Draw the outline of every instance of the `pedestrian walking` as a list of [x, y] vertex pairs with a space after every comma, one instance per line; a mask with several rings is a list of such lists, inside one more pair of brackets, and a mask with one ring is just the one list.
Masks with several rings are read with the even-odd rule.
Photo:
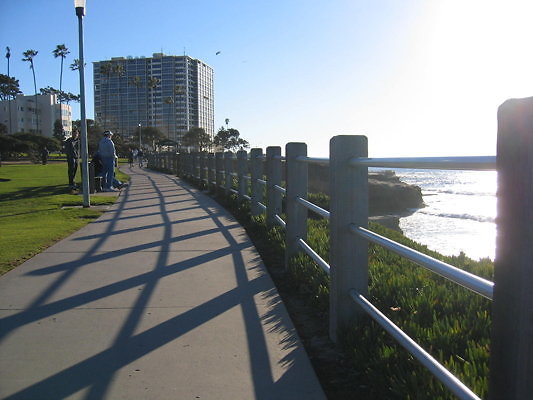
[[133, 149], [130, 148], [128, 154], [128, 161], [130, 168], [133, 167], [134, 161], [134, 153]]
[[143, 157], [144, 155], [142, 149], [139, 149], [137, 154], [139, 165], [139, 167], [143, 167]]

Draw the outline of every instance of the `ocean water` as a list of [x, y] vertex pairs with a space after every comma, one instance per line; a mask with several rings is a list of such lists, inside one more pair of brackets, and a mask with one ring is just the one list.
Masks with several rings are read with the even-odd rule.
[[425, 245], [429, 248], [445, 255], [458, 255], [461, 251], [471, 258], [476, 259], [488, 257], [494, 260], [495, 254], [496, 230], [496, 199], [497, 173], [493, 171], [458, 171], [436, 170], [402, 169], [394, 169], [397, 176], [406, 183], [417, 185], [422, 189], [423, 199], [426, 207], [412, 211], [410, 215], [400, 218], [400, 227], [406, 236]]

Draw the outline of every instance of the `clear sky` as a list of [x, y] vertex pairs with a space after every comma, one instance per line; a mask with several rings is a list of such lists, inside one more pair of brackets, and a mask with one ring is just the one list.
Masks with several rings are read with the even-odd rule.
[[[369, 156], [421, 156], [494, 155], [496, 143], [496, 114], [498, 106], [508, 98], [533, 96], [533, 2], [526, 0], [196, 0], [87, 0], [87, 11], [84, 19], [86, 74], [87, 116], [93, 118], [92, 62], [119, 56], [149, 56], [158, 51], [172, 56], [185, 54], [208, 63], [215, 70], [215, 127], [222, 127], [226, 118], [253, 147], [282, 146], [291, 141], [306, 141], [310, 156], [327, 156], [330, 137], [339, 134], [363, 134], [369, 137]], [[64, 43], [71, 51], [66, 60], [63, 89], [79, 94], [78, 75], [67, 67], [78, 55], [78, 29], [73, 0], [0, 0], [0, 50], [11, 47], [10, 75], [18, 79], [25, 94], [34, 94], [32, 75], [28, 63], [21, 61], [23, 52], [28, 49], [40, 51], [34, 60], [38, 88], [49, 86], [59, 87], [60, 60], [51, 56], [55, 46]], [[0, 73], [7, 74], [7, 59], [3, 58]], [[74, 106], [74, 117], [79, 119], [79, 106]]]

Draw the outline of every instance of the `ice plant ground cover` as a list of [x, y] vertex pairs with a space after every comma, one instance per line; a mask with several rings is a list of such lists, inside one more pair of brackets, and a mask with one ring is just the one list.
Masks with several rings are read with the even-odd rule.
[[[367, 399], [455, 399], [454, 395], [450, 392], [379, 326], [369, 318], [364, 318], [356, 325], [348, 327], [341, 333], [341, 351], [336, 353], [333, 344], [327, 342], [329, 298], [329, 277], [305, 254], [292, 258], [288, 273], [283, 272], [284, 232], [282, 228], [267, 229], [264, 216], [250, 217], [248, 203], [238, 204], [234, 196], [229, 200], [218, 196], [219, 201], [229, 208], [246, 228], [272, 275], [310, 356], [323, 387], [330, 398], [351, 398], [356, 394]], [[491, 314], [491, 302], [486, 299], [452, 283], [377, 245], [369, 244], [369, 299], [388, 317], [482, 398], [487, 396]], [[372, 231], [455, 266], [492, 280], [494, 267], [490, 259], [472, 260], [462, 253], [458, 256], [443, 256], [395, 231], [370, 223]], [[308, 243], [326, 262], [329, 257], [328, 220], [308, 219]]]

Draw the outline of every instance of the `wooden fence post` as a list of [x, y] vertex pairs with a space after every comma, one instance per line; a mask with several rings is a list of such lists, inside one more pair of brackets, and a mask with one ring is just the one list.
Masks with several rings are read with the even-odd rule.
[[232, 188], [233, 178], [232, 174], [233, 168], [233, 153], [231, 152], [226, 152], [224, 153], [225, 175], [224, 179], [225, 185], [225, 194], [227, 197], [231, 195], [230, 189]]
[[185, 177], [188, 177], [190, 174], [191, 164], [190, 153], [184, 153], [183, 156], [184, 163], [184, 167], [183, 172]]
[[330, 141], [330, 259], [330, 319], [329, 330], [332, 341], [337, 342], [337, 335], [339, 328], [346, 326], [357, 317], [364, 314], [354, 302], [349, 293], [352, 288], [365, 295], [368, 289], [368, 246], [367, 241], [352, 234], [350, 230], [350, 223], [361, 227], [368, 228], [368, 167], [352, 167], [348, 164], [350, 159], [354, 157], [368, 157], [367, 137], [363, 136], [334, 136]]
[[502, 104], [498, 111], [497, 164], [498, 178], [497, 227], [497, 237], [492, 314], [492, 326], [489, 392], [489, 400], [515, 400], [531, 398], [533, 391], [533, 97], [529, 98], [509, 100]]
[[195, 153], [191, 153], [192, 163], [193, 168], [192, 171], [192, 176], [193, 180], [197, 180], [198, 178], [198, 174], [197, 176], [198, 170], [198, 153], [194, 152]]
[[206, 153], [202, 151], [203, 152], [198, 153], [199, 157], [199, 182], [201, 186], [203, 183], [206, 179]]
[[172, 173], [173, 175], [177, 175], [177, 154], [172, 152], [171, 157]]
[[272, 146], [266, 148], [266, 175], [267, 185], [266, 189], [267, 197], [267, 216], [266, 221], [268, 229], [275, 226], [275, 216], [281, 214], [282, 210], [282, 195], [273, 188], [277, 185], [281, 187], [281, 147], [277, 146]]
[[244, 197], [247, 193], [247, 182], [246, 178], [247, 172], [247, 152], [244, 150], [239, 150], [237, 153], [238, 167], [237, 165], [238, 171], [238, 202], [244, 201]]
[[289, 259], [293, 256], [302, 251], [298, 243], [299, 239], [307, 240], [307, 222], [308, 210], [298, 203], [298, 198], [302, 198], [307, 199], [308, 181], [308, 164], [297, 160], [298, 156], [307, 156], [307, 147], [305, 143], [288, 143], [286, 146], [286, 211], [287, 218], [286, 223], [286, 239], [285, 268], [289, 268]]
[[215, 175], [216, 185], [216, 190], [215, 188], [216, 193], [219, 193], [219, 191], [222, 187], [223, 176], [224, 172], [224, 153], [222, 152], [217, 152], [215, 155], [215, 165], [216, 171]]
[[209, 153], [208, 156], [208, 175], [207, 173], [208, 178], [208, 182], [207, 186], [208, 188], [211, 192], [215, 192], [217, 187], [213, 188], [213, 187], [215, 180], [215, 157], [214, 153]]
[[263, 193], [263, 186], [256, 180], [263, 179], [263, 171], [262, 148], [255, 148], [250, 150], [251, 176], [251, 215], [254, 216], [262, 214], [262, 210], [258, 203], [263, 201], [262, 195]]

